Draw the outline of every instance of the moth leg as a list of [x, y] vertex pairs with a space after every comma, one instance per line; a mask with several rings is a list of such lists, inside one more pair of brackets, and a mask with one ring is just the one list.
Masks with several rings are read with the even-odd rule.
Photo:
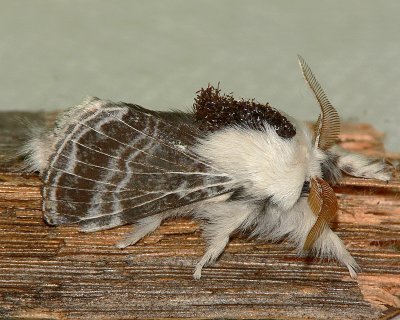
[[158, 228], [165, 217], [163, 214], [158, 214], [156, 215], [147, 217], [140, 220], [136, 222], [133, 226], [133, 230], [125, 235], [122, 240], [119, 241], [116, 245], [116, 247], [121, 249], [134, 244], [144, 237]]
[[230, 235], [240, 227], [246, 220], [248, 218], [251, 211], [247, 204], [237, 203], [232, 202], [213, 206], [211, 206], [202, 212], [201, 217], [207, 219], [208, 222], [204, 225], [204, 235], [207, 240], [207, 248], [205, 253], [196, 266], [193, 275], [194, 279], [200, 279], [202, 270], [203, 267], [214, 263], [219, 256], [221, 255], [229, 241]]
[[371, 159], [366, 157], [362, 155], [351, 153], [339, 148], [335, 148], [334, 152], [339, 156], [337, 164], [340, 169], [344, 172], [352, 176], [357, 177], [382, 180], [386, 181], [390, 180], [391, 176], [390, 168], [384, 161], [375, 159]]
[[219, 256], [221, 255], [229, 241], [229, 235], [223, 237], [219, 236], [212, 239], [208, 242], [207, 249], [206, 253], [205, 253], [201, 259], [197, 264], [194, 271], [193, 278], [197, 280], [201, 278], [201, 276], [202, 268], [207, 265], [214, 263]]

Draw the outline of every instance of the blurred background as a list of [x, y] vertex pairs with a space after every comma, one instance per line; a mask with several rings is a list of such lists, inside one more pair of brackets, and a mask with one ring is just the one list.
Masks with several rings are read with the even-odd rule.
[[196, 91], [210, 83], [215, 85], [219, 82], [223, 92], [233, 92], [236, 97], [255, 98], [260, 102], [268, 102], [293, 116], [306, 120], [316, 120], [319, 110], [301, 75], [297, 61], [297, 53], [305, 58], [330, 99], [344, 120], [373, 123], [379, 130], [386, 132], [387, 150], [400, 151], [399, 137], [400, 103], [400, 1], [344, 0], [328, 1], [320, 0], [296, 1], [284, 0], [268, 1], [202, 0], [135, 1], [123, 0], [0, 0], [0, 111], [11, 110], [17, 111], [58, 110], [77, 104], [88, 95], [106, 99], [136, 103], [156, 110], [177, 109], [190, 110]]

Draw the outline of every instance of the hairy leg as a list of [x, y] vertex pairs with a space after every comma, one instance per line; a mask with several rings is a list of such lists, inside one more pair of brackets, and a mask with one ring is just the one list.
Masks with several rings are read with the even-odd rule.
[[123, 239], [119, 241], [116, 245], [117, 248], [124, 248], [137, 242], [148, 234], [152, 232], [158, 228], [165, 217], [163, 214], [159, 214], [147, 217], [140, 220], [136, 222], [133, 226], [133, 230], [125, 235]]
[[221, 255], [229, 241], [230, 235], [236, 230], [249, 218], [250, 214], [254, 208], [244, 202], [228, 202], [220, 204], [209, 205], [196, 215], [196, 217], [206, 220], [207, 222], [203, 227], [203, 234], [207, 241], [207, 248], [205, 253], [196, 266], [193, 275], [194, 279], [200, 279], [201, 277], [202, 268], [215, 262], [217, 258]]
[[212, 239], [208, 242], [206, 252], [201, 259], [197, 264], [193, 275], [194, 279], [200, 279], [201, 277], [202, 267], [206, 266], [215, 262], [217, 258], [221, 255], [229, 241], [229, 235], [225, 235], [223, 236], [219, 236]]
[[348, 174], [352, 176], [366, 178], [382, 180], [387, 181], [391, 179], [391, 174], [389, 168], [387, 164], [381, 160], [374, 159], [368, 158], [362, 155], [351, 153], [342, 149], [338, 147], [334, 149], [334, 153], [339, 156], [337, 166], [343, 171]]

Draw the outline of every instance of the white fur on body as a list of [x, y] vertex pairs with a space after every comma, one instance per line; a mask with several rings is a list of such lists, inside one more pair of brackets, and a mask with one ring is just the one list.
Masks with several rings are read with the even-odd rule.
[[291, 209], [299, 197], [305, 180], [311, 176], [321, 176], [321, 169], [319, 163], [326, 157], [322, 152], [312, 147], [312, 135], [306, 127], [297, 123], [297, 134], [291, 139], [282, 139], [271, 126], [266, 126], [266, 130], [262, 132], [257, 130], [238, 128], [229, 128], [218, 131], [210, 135], [199, 144], [195, 149], [197, 153], [208, 160], [221, 171], [228, 174], [244, 186], [249, 197], [263, 200], [269, 197], [271, 201], [284, 209]]
[[[217, 168], [233, 177], [245, 187], [244, 200], [228, 200], [229, 195], [220, 197], [197, 204], [189, 211], [192, 216], [203, 221], [204, 236], [207, 241], [207, 250], [195, 269], [194, 278], [199, 280], [203, 267], [213, 263], [224, 250], [232, 233], [238, 231], [247, 232], [250, 236], [273, 241], [287, 239], [296, 247], [297, 253], [301, 254], [307, 235], [317, 218], [309, 207], [306, 197], [300, 197], [304, 181], [309, 181], [310, 177], [322, 177], [321, 163], [328, 156], [312, 145], [311, 133], [305, 124], [297, 123], [297, 134], [292, 140], [281, 139], [271, 127], [264, 132], [240, 128], [228, 128], [210, 135], [196, 146], [196, 152], [204, 158], [211, 161]], [[347, 267], [351, 276], [355, 277], [359, 267], [340, 239], [330, 228], [327, 226], [313, 246], [313, 254], [318, 257], [336, 260]], [[362, 173], [361, 177], [388, 180], [390, 176], [384, 163], [379, 163], [359, 155], [346, 152], [338, 148], [334, 148], [331, 153], [339, 157], [338, 165], [346, 163], [347, 169], [351, 168], [352, 173]], [[132, 234], [129, 238], [135, 241], [123, 241], [119, 247], [135, 243], [148, 232], [155, 230], [165, 218], [180, 215], [186, 215], [184, 211], [170, 213], [165, 213], [139, 221], [135, 226]], [[345, 156], [345, 160], [341, 161], [341, 156]], [[264, 199], [264, 205], [259, 204]]]
[[[138, 221], [134, 226], [134, 230], [123, 239], [117, 246], [122, 248], [135, 243], [158, 227], [164, 219], [178, 216], [189, 215], [204, 222], [203, 227], [205, 237], [207, 241], [207, 250], [195, 269], [194, 278], [200, 278], [203, 267], [214, 262], [224, 250], [232, 233], [236, 231], [247, 232], [250, 236], [272, 241], [287, 239], [294, 245], [300, 255], [308, 233], [317, 219], [307, 204], [307, 198], [301, 196], [303, 184], [312, 177], [323, 177], [321, 164], [328, 159], [329, 155], [315, 148], [312, 142], [312, 135], [307, 125], [290, 120], [296, 125], [296, 135], [291, 139], [283, 139], [276, 134], [275, 130], [267, 125], [265, 131], [259, 131], [236, 127], [230, 127], [214, 132], [198, 142], [194, 149], [197, 154], [222, 172], [228, 174], [243, 190], [242, 197], [230, 199], [231, 194], [216, 197], [191, 205], [153, 215]], [[27, 158], [26, 162], [31, 170], [43, 172], [49, 164], [48, 159], [55, 150], [55, 144], [65, 134], [64, 129], [68, 123], [74, 122], [74, 113], [81, 111], [79, 106], [64, 114], [57, 122], [55, 130], [50, 132], [34, 131], [31, 139], [24, 148]], [[336, 163], [332, 162], [329, 169], [336, 171], [336, 176], [340, 176], [340, 170], [359, 177], [389, 180], [390, 176], [384, 164], [334, 147], [328, 152], [338, 159]], [[313, 246], [313, 251], [316, 256], [337, 260], [348, 268], [353, 277], [358, 267], [341, 240], [327, 226]], [[98, 100], [94, 99], [90, 102], [94, 107]], [[82, 108], [87, 108], [87, 104], [83, 103]]]

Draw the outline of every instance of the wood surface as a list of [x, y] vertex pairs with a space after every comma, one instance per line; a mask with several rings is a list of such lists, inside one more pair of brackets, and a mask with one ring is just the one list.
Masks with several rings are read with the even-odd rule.
[[75, 226], [61, 227], [49, 227], [42, 219], [40, 186], [41, 182], [37, 174], [22, 174], [18, 165], [20, 160], [10, 158], [21, 143], [27, 125], [18, 119], [24, 117], [41, 125], [50, 125], [55, 114], [38, 113], [34, 114], [1, 113], [0, 142], [0, 246], [0, 319], [86, 319], [207, 318], [278, 319], [395, 319], [400, 313], [400, 180], [398, 176], [400, 155], [384, 153], [381, 134], [365, 123], [344, 125], [341, 144], [346, 148], [377, 157], [384, 157], [393, 164], [395, 178], [390, 183], [346, 177], [335, 189], [339, 200], [340, 212], [332, 225], [363, 269], [357, 279], [351, 279], [346, 268], [331, 262], [298, 257], [290, 245], [283, 243], [266, 243], [248, 239], [242, 235], [235, 236], [215, 266], [204, 268], [202, 279], [197, 281], [192, 278], [194, 265], [203, 254], [204, 246], [197, 223], [183, 219], [166, 222], [158, 230], [135, 245], [122, 250], [115, 248], [114, 244], [130, 226], [90, 234], [80, 233]]

